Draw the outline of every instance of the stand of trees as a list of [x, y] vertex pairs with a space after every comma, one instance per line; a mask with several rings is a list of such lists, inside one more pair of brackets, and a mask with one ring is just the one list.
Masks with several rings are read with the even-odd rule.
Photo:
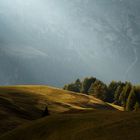
[[81, 92], [82, 83], [81, 83], [80, 79], [78, 79], [73, 83], [68, 84], [63, 87], [64, 90], [67, 90], [75, 92]]
[[75, 92], [86, 94], [94, 96], [106, 102], [108, 102], [113, 103], [118, 105], [123, 106], [126, 111], [138, 110], [140, 107], [140, 86], [135, 86], [133, 85], [129, 82], [124, 82], [126, 83], [119, 81], [120, 82], [113, 81], [108, 85], [107, 85], [103, 82], [99, 80], [94, 77], [89, 77], [91, 78], [86, 78], [82, 80], [78, 79], [75, 82], [65, 85], [63, 89]]

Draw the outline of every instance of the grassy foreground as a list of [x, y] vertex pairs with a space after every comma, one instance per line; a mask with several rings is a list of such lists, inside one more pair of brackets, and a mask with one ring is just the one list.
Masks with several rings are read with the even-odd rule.
[[0, 140], [139, 140], [140, 136], [140, 112], [131, 112], [109, 111], [105, 110], [107, 111], [99, 110], [101, 111], [90, 111], [73, 114], [62, 114], [50, 116], [33, 122], [31, 124], [25, 125], [19, 128], [14, 130], [7, 134], [1, 137]]
[[34, 86], [31, 85], [27, 86], [12, 86], [8, 87], [8, 86], [4, 87], [0, 87], [0, 135], [5, 133], [25, 123], [28, 123], [34, 120], [41, 118], [43, 112], [46, 106], [48, 106], [48, 108], [51, 114], [51, 116], [61, 113], [66, 114], [80, 111], [81, 110], [93, 110], [91, 111], [100, 110], [114, 110], [116, 107], [111, 106], [106, 103], [91, 96], [66, 91], [59, 89], [46, 86]]

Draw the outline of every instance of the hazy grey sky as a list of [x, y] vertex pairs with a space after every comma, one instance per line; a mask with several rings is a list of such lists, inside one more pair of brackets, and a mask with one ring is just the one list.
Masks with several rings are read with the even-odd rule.
[[1, 0], [0, 3], [0, 84], [4, 85], [13, 84], [46, 84], [60, 86], [77, 78], [77, 77], [94, 76], [106, 82], [113, 80], [128, 80], [135, 83], [140, 83], [140, 61], [139, 63], [140, 55], [140, 0], [50, 0]]

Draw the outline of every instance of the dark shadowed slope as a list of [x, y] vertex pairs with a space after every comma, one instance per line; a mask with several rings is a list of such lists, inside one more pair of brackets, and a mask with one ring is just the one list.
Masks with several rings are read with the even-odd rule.
[[46, 118], [35, 121], [28, 125], [25, 125], [11, 132], [0, 138], [0, 140], [139, 140], [140, 136], [140, 112], [129, 112], [109, 111], [105, 110], [107, 111], [99, 110], [101, 111], [96, 111], [88, 113], [82, 113], [62, 115], [63, 114], [51, 116]]

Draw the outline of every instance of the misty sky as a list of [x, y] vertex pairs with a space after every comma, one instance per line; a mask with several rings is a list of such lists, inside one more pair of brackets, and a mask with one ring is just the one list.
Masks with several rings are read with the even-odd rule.
[[140, 0], [0, 0], [0, 85], [27, 84], [45, 84], [57, 86], [61, 86], [74, 80], [79, 77], [80, 78], [88, 76], [93, 76], [105, 82], [109, 82], [112, 80], [121, 80], [123, 81], [128, 80], [134, 83], [140, 83], [140, 27]]

